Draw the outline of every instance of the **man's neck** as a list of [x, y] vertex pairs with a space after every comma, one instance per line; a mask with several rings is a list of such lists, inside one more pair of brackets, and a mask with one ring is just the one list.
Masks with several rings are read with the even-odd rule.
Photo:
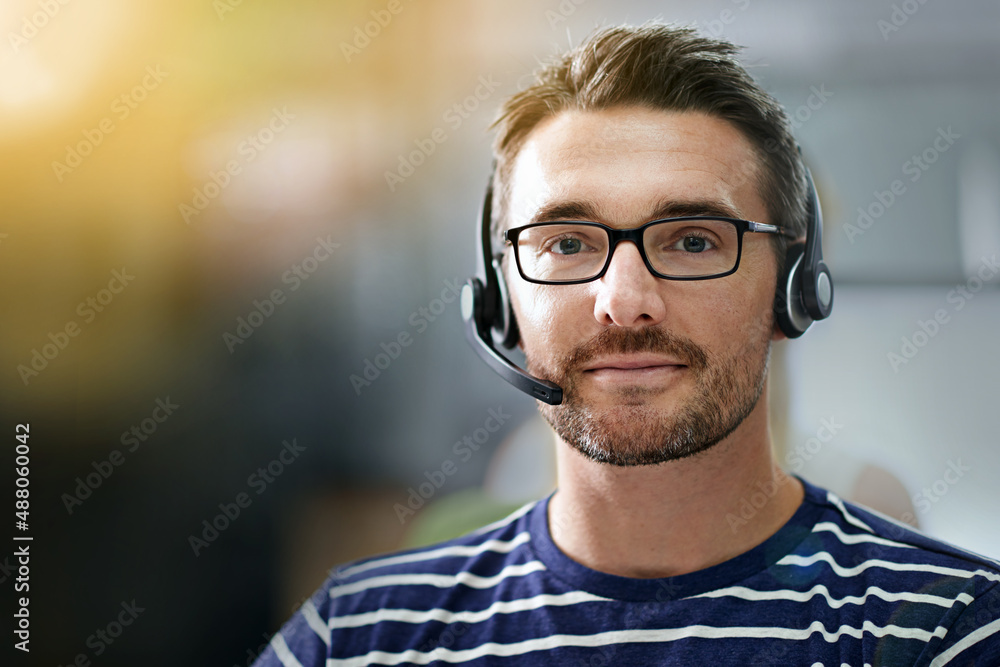
[[621, 576], [644, 578], [675, 576], [707, 568], [742, 554], [769, 538], [795, 513], [805, 494], [799, 481], [785, 475], [774, 463], [766, 420], [766, 401], [762, 401], [736, 431], [710, 450], [684, 459], [651, 466], [618, 467], [591, 461], [562, 441], [557, 439], [559, 486], [549, 505], [549, 524], [554, 542], [568, 556], [591, 569]]

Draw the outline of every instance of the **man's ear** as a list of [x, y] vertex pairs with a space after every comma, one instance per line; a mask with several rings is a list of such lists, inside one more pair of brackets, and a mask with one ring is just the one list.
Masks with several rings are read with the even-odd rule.
[[777, 319], [775, 316], [771, 337], [771, 341], [775, 342], [783, 340], [787, 340], [787, 335], [782, 331]]
[[788, 339], [788, 337], [782, 329], [779, 320], [778, 308], [787, 308], [783, 293], [787, 285], [789, 278], [787, 272], [788, 267], [794, 262], [794, 258], [790, 256], [789, 250], [790, 245], [782, 249], [783, 255], [775, 254], [777, 262], [777, 277], [775, 286], [774, 299], [772, 309], [772, 323], [771, 341], [776, 342]]

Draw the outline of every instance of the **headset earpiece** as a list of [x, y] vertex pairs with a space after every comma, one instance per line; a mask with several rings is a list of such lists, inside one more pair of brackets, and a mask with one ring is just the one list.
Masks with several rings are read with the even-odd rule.
[[784, 272], [777, 282], [777, 288], [774, 309], [776, 320], [782, 332], [789, 338], [796, 338], [800, 336], [806, 331], [813, 321], [802, 302], [801, 294], [802, 261], [804, 253], [805, 244], [800, 242], [790, 244], [786, 251], [784, 266]]
[[561, 404], [563, 397], [562, 389], [556, 384], [531, 375], [516, 365], [497, 350], [497, 343], [512, 349], [519, 341], [519, 333], [501, 264], [501, 258], [493, 253], [491, 239], [492, 175], [486, 191], [477, 236], [477, 274], [468, 280], [461, 293], [461, 307], [467, 339], [475, 351], [491, 369], [513, 386], [532, 397], [552, 405]]
[[807, 330], [813, 321], [827, 318], [832, 310], [833, 298], [833, 284], [831, 274], [822, 257], [822, 214], [814, 182], [809, 169], [805, 167], [807, 206], [806, 241], [791, 243], [787, 248], [782, 274], [777, 281], [774, 310], [776, 320], [783, 333], [789, 338], [797, 338]]

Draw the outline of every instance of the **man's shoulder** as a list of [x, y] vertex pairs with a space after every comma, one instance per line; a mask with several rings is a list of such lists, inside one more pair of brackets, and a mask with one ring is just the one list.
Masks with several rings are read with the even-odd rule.
[[[544, 568], [535, 557], [530, 545], [529, 523], [532, 513], [542, 500], [526, 504], [505, 518], [457, 538], [427, 546], [368, 557], [347, 563], [332, 570], [329, 577], [276, 634], [256, 665], [324, 664], [334, 646], [343, 654], [363, 655], [376, 641], [372, 634], [384, 623], [399, 624], [396, 630], [411, 629], [419, 634], [425, 626], [437, 624], [450, 608], [478, 608], [488, 606], [497, 589], [508, 579], [523, 579]], [[466, 591], [461, 597], [455, 593], [459, 590]]]
[[967, 578], [976, 577], [993, 584], [1000, 583], [1000, 563], [996, 560], [927, 535], [916, 528], [869, 508], [844, 500], [832, 492], [804, 481], [806, 488], [806, 500], [822, 506], [822, 511], [812, 529], [814, 540], [823, 542], [827, 550], [835, 559], [839, 557], [838, 564], [856, 574], [870, 568], [894, 569], [899, 572], [922, 571]]
[[334, 569], [324, 586], [331, 598], [350, 598], [365, 592], [393, 592], [408, 586], [428, 586], [447, 589], [462, 581], [466, 583], [479, 583], [516, 571], [526, 575], [531, 568], [541, 568], [541, 563], [535, 559], [528, 545], [531, 539], [528, 524], [529, 513], [542, 501], [534, 501], [523, 506], [505, 518], [459, 537], [427, 546], [407, 549], [368, 557], [347, 563]]

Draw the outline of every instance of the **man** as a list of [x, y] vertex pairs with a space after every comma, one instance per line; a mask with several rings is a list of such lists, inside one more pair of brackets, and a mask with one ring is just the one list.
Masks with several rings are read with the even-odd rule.
[[267, 665], [877, 665], [1000, 665], [1000, 572], [997, 563], [937, 542], [780, 471], [773, 459], [767, 418], [767, 370], [771, 342], [785, 337], [775, 317], [789, 238], [805, 238], [811, 189], [781, 109], [736, 63], [734, 47], [682, 29], [651, 25], [603, 30], [540, 73], [536, 84], [506, 102], [497, 125], [492, 247], [504, 251], [497, 267], [509, 294], [519, 342], [538, 386], [562, 389], [539, 404], [558, 437], [558, 491], [470, 535], [437, 546], [361, 561], [339, 570], [277, 635], [258, 664]]

